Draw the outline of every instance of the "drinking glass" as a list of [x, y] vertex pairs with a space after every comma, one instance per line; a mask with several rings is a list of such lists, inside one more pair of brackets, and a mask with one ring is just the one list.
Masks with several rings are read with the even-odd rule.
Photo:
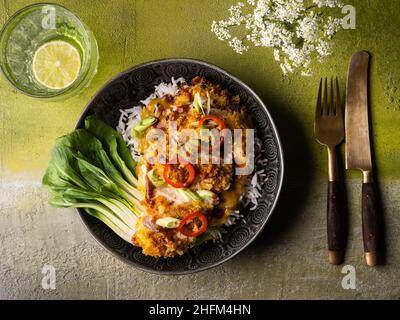
[[[59, 5], [47, 3], [41, 3], [28, 6], [15, 13], [5, 24], [0, 34], [0, 70], [9, 83], [19, 91], [29, 96], [38, 98], [55, 99], [78, 94], [83, 88], [87, 87], [97, 71], [99, 55], [96, 39], [88, 27], [73, 13], [64, 7]], [[78, 51], [80, 58], [80, 66], [75, 80], [65, 88], [55, 89], [44, 85], [35, 78], [33, 67], [34, 56], [38, 49], [50, 41], [63, 41], [69, 43]]]

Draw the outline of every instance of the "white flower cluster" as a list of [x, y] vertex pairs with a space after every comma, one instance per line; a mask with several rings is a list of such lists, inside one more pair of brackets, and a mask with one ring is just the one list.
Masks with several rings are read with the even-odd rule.
[[341, 19], [325, 15], [321, 8], [336, 8], [344, 6], [341, 0], [247, 0], [247, 4], [239, 2], [229, 8], [229, 19], [212, 22], [211, 30], [221, 41], [227, 41], [234, 51], [241, 54], [249, 50], [250, 45], [274, 48], [274, 59], [279, 62], [284, 74], [300, 71], [302, 75], [311, 75], [310, 65], [314, 57], [321, 60], [331, 54], [332, 44], [330, 40], [341, 28]]

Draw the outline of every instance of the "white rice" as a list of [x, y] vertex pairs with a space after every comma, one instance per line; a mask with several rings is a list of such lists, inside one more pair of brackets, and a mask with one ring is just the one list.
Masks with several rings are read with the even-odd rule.
[[[167, 95], [175, 96], [178, 93], [180, 85], [187, 86], [186, 82], [184, 78], [180, 78], [176, 79], [172, 78], [170, 83], [161, 83], [155, 87], [155, 92], [145, 99], [140, 101], [140, 105], [134, 107], [130, 109], [120, 110], [121, 115], [116, 129], [121, 134], [129, 149], [134, 159], [137, 160], [141, 157], [139, 150], [138, 141], [130, 136], [131, 128], [140, 120], [140, 114], [142, 110], [152, 99], [161, 98]], [[249, 207], [250, 210], [255, 210], [258, 205], [258, 200], [262, 195], [264, 186], [268, 179], [265, 170], [269, 160], [262, 158], [264, 152], [261, 141], [255, 134], [255, 170], [252, 176], [247, 181], [245, 185], [245, 191], [241, 198], [241, 207], [245, 208]], [[228, 218], [225, 224], [226, 226], [230, 226], [234, 224], [240, 219], [244, 220], [239, 210], [234, 210]], [[219, 234], [219, 238], [223, 235]]]

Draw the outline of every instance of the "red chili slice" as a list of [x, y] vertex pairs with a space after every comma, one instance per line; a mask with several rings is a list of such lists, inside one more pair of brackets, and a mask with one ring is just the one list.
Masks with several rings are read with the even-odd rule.
[[163, 175], [164, 180], [170, 185], [176, 188], [185, 188], [191, 185], [195, 178], [195, 169], [193, 165], [189, 163], [188, 163], [184, 165], [184, 168], [187, 172], [187, 177], [185, 181], [175, 181], [169, 177], [169, 175], [172, 169], [172, 165], [170, 164], [166, 164], [164, 168]]
[[218, 145], [213, 146], [213, 150], [215, 148], [219, 148], [219, 146], [223, 143], [224, 139], [224, 129], [226, 128], [225, 123], [223, 120], [218, 117], [214, 115], [206, 115], [201, 118], [199, 122], [198, 128], [201, 129], [204, 123], [208, 121], [212, 121], [217, 124], [217, 128], [222, 132], [220, 139], [220, 144]]
[[206, 230], [208, 226], [208, 221], [205, 215], [200, 212], [197, 211], [189, 214], [183, 218], [178, 227], [178, 231], [185, 235], [189, 237], [196, 237], [204, 233]]
[[206, 115], [201, 118], [199, 122], [199, 128], [201, 128], [206, 121], [212, 121], [216, 123], [218, 128], [222, 131], [226, 127], [224, 121], [218, 117], [214, 115]]

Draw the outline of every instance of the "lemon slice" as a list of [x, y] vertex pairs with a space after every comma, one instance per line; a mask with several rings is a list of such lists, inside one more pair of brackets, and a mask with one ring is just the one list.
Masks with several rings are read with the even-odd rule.
[[35, 53], [32, 66], [34, 76], [39, 83], [48, 88], [58, 90], [63, 89], [71, 85], [78, 77], [81, 66], [81, 60], [79, 52], [74, 46], [67, 42], [59, 40], [49, 42], [41, 46]]

